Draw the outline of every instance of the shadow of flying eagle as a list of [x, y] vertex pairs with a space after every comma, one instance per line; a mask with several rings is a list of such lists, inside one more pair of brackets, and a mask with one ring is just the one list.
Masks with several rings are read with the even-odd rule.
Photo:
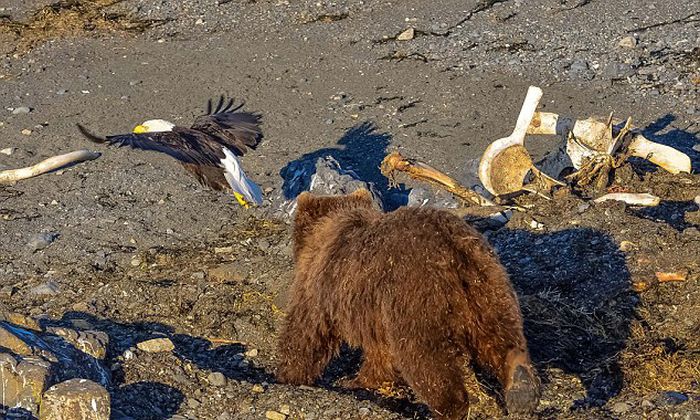
[[81, 124], [76, 125], [83, 135], [93, 142], [119, 146], [129, 146], [136, 149], [157, 151], [167, 154], [176, 159], [202, 184], [218, 191], [232, 191], [236, 199], [242, 206], [247, 207], [251, 204], [260, 205], [262, 201], [262, 192], [259, 186], [247, 177], [240, 164], [238, 157], [243, 155], [250, 149], [255, 149], [263, 137], [259, 126], [261, 119], [260, 114], [240, 111], [244, 104], [234, 105], [234, 99], [227, 100], [222, 95], [215, 108], [209, 99], [206, 114], [197, 117], [191, 127], [182, 127], [161, 119], [148, 120], [135, 127], [132, 133], [102, 137], [91, 133]]

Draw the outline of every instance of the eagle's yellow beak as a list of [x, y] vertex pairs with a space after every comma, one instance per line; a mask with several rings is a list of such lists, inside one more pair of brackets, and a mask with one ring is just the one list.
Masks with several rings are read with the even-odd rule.
[[138, 134], [144, 133], [148, 132], [148, 129], [143, 125], [138, 125], [133, 129], [133, 133]]
[[251, 206], [250, 205], [244, 198], [241, 194], [237, 192], [233, 192], [234, 196], [239, 204], [242, 206], [247, 209]]

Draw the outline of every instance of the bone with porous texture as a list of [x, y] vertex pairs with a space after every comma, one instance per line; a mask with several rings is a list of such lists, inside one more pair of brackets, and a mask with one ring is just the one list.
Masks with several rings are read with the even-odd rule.
[[399, 152], [393, 152], [385, 157], [381, 165], [382, 174], [393, 181], [394, 171], [404, 172], [412, 178], [430, 183], [445, 189], [455, 195], [470, 203], [482, 206], [491, 206], [495, 204], [492, 201], [465, 187], [455, 180], [447, 175], [428, 165], [419, 161], [402, 156]]
[[32, 166], [23, 168], [6, 170], [0, 171], [0, 184], [7, 184], [33, 177], [64, 167], [70, 164], [77, 163], [88, 160], [94, 160], [101, 154], [85, 149], [80, 150], [61, 155], [54, 156], [44, 160]]

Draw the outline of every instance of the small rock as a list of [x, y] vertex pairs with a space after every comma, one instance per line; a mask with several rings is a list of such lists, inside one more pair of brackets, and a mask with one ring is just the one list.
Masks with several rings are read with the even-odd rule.
[[263, 386], [259, 384], [254, 384], [252, 388], [252, 392], [257, 393], [263, 393], [265, 390]]
[[415, 31], [413, 27], [409, 27], [398, 35], [396, 38], [399, 41], [406, 41], [414, 39], [415, 35]]
[[5, 148], [1, 150], [0, 149], [0, 153], [4, 154], [9, 156], [13, 154], [16, 149], [17, 148], [11, 147], [7, 147], [9, 148]]
[[284, 420], [288, 417], [286, 415], [276, 411], [272, 410], [269, 410], [265, 412], [266, 419], [271, 420]]
[[611, 407], [612, 411], [618, 414], [622, 414], [626, 412], [631, 408], [629, 404], [622, 402], [617, 402]]
[[26, 135], [27, 135], [27, 136], [32, 134], [32, 130], [28, 129], [23, 129], [22, 131], [21, 129], [21, 134]]
[[[31, 347], [28, 345], [10, 330], [11, 327], [8, 326], [7, 329], [0, 324], [0, 344], [1, 342], [3, 347], [18, 355], [23, 356], [27, 356], [32, 354]], [[2, 378], [1, 374], [0, 378]]]
[[700, 153], [700, 143], [696, 144], [691, 148], [695, 151]]
[[28, 243], [27, 242], [27, 247], [31, 252], [35, 252], [44, 249], [54, 242], [59, 235], [54, 232], [50, 232], [46, 233], [40, 233], [32, 237]]
[[243, 280], [243, 276], [238, 272], [238, 264], [232, 263], [228, 263], [226, 264], [222, 264], [216, 267], [209, 269], [208, 274], [209, 278], [214, 281], [223, 282], [228, 281], [232, 281], [239, 282]]
[[55, 92], [57, 93], [55, 94], [59, 95], [63, 95], [69, 92], [68, 91], [67, 89], [61, 89]]
[[620, 251], [627, 252], [635, 248], [636, 246], [633, 242], [624, 240], [620, 242], [620, 246], [619, 247]]
[[23, 106], [19, 106], [21, 107], [14, 108], [12, 112], [13, 115], [24, 114], [31, 112], [31, 110], [29, 107]]
[[44, 393], [41, 401], [39, 419], [46, 420], [81, 419], [110, 420], [110, 396], [106, 389], [95, 382], [85, 379], [72, 379], [52, 386]]
[[196, 399], [192, 398], [188, 398], [187, 400], [187, 404], [189, 408], [195, 409], [199, 407], [201, 403]]
[[358, 410], [361, 417], [368, 417], [371, 413], [370, 409], [366, 407], [363, 407]]
[[655, 407], [655, 406], [651, 401], [647, 400], [643, 400], [641, 404], [642, 408], [649, 409], [651, 409]]
[[235, 249], [231, 246], [227, 246], [225, 247], [215, 247], [214, 250], [215, 254], [223, 254], [232, 253], [234, 250]]
[[10, 298], [15, 294], [17, 290], [14, 286], [9, 285], [1, 288], [0, 289], [0, 298]]
[[224, 387], [226, 384], [226, 377], [220, 372], [213, 372], [208, 375], [207, 379], [209, 383], [213, 386], [220, 387]]
[[165, 337], [163, 338], [156, 338], [144, 341], [137, 344], [137, 348], [145, 352], [149, 353], [166, 352], [172, 351], [176, 348], [170, 339]]
[[141, 265], [142, 261], [138, 256], [133, 256], [130, 262], [130, 263], [132, 266], [137, 267]]
[[637, 43], [637, 41], [634, 37], [630, 36], [625, 36], [627, 37], [623, 37], [618, 43], [618, 46], [624, 48], [632, 49], [636, 47]]
[[134, 86], [138, 85], [142, 83], [140, 80], [132, 80], [134, 81], [130, 81], [129, 84], [130, 86]]
[[286, 416], [290, 415], [291, 411], [290, 406], [286, 404], [282, 404], [280, 407], [279, 411], [283, 414], [288, 415]]
[[324, 123], [327, 125], [332, 125], [334, 122], [335, 121], [331, 118], [329, 118], [324, 121]]
[[55, 295], [59, 293], [60, 289], [59, 285], [52, 281], [47, 282], [30, 289], [29, 293], [33, 295]]
[[685, 402], [689, 400], [688, 396], [682, 393], [671, 391], [669, 391], [664, 394], [664, 398], [667, 403], [670, 404], [675, 405], [680, 404]]
[[577, 207], [577, 213], [581, 214], [591, 207], [591, 204], [587, 202], [586, 202], [579, 204]]
[[244, 353], [246, 357], [257, 357], [258, 353], [258, 349], [254, 349], [256, 348], [249, 350]]
[[202, 25], [204, 24], [204, 20], [202, 18], [198, 18], [195, 22], [195, 25]]

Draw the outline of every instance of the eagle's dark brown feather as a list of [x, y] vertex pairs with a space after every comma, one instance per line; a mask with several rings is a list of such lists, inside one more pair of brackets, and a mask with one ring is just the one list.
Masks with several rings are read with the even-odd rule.
[[88, 139], [97, 143], [106, 143], [120, 147], [127, 146], [138, 149], [158, 151], [169, 155], [179, 161], [187, 171], [194, 175], [199, 182], [215, 190], [228, 190], [229, 186], [221, 166], [221, 161], [225, 156], [222, 149], [226, 147], [235, 155], [243, 155], [250, 149], [255, 149], [262, 138], [260, 127], [261, 117], [257, 114], [246, 112], [237, 112], [244, 104], [234, 105], [233, 99], [226, 102], [222, 95], [215, 108], [211, 100], [208, 102], [207, 115], [198, 116], [190, 128], [177, 126], [168, 132], [133, 133], [101, 137], [89, 132], [83, 125], [77, 124], [79, 130]]

